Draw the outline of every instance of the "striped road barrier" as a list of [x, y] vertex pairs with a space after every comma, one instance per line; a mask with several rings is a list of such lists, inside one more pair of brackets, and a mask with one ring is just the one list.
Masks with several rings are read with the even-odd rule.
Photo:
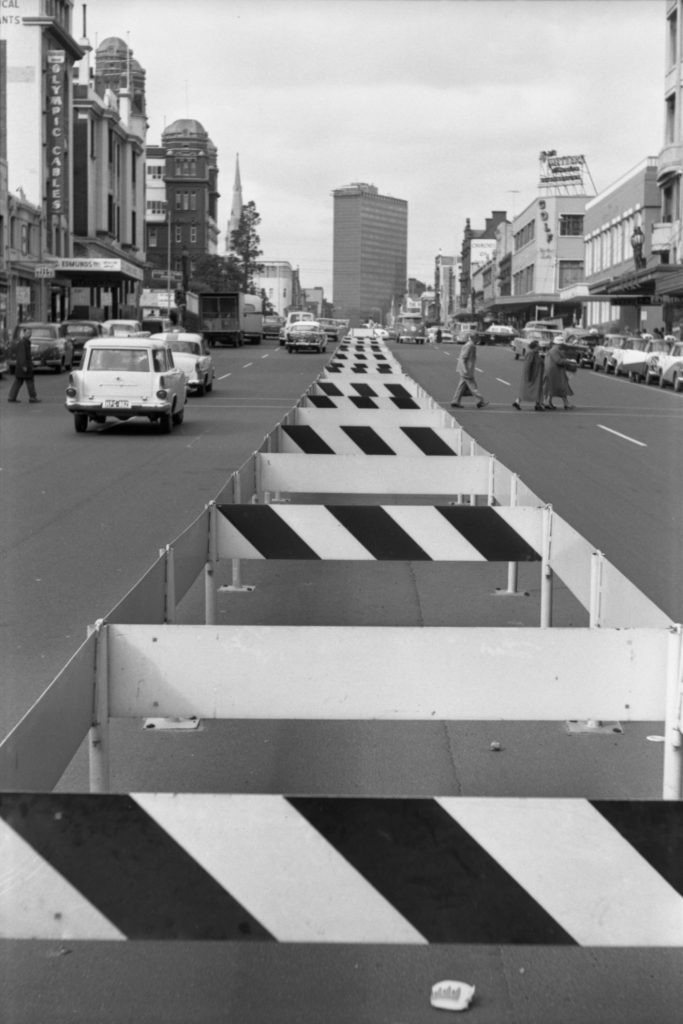
[[299, 943], [482, 944], [611, 947], [681, 947], [683, 943], [683, 888], [679, 866], [683, 858], [683, 804], [675, 802], [470, 798], [422, 799], [135, 793], [100, 796], [76, 794], [7, 794], [0, 796], [0, 850], [4, 864], [13, 866], [3, 880], [0, 936], [4, 939], [93, 940], [161, 940]]

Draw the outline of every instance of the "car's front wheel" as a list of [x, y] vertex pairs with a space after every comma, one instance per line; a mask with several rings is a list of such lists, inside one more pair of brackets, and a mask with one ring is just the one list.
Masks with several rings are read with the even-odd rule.
[[87, 414], [83, 413], [74, 413], [74, 423], [75, 431], [79, 433], [85, 432], [87, 430], [88, 422], [88, 418]]

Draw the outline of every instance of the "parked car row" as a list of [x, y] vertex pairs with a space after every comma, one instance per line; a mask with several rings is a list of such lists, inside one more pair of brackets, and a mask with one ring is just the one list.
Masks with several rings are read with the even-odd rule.
[[683, 342], [672, 337], [658, 338], [619, 334], [607, 334], [595, 351], [593, 367], [598, 372], [612, 373], [616, 376], [628, 376], [630, 380], [650, 385], [655, 383], [662, 387], [670, 386], [676, 391], [683, 391]]

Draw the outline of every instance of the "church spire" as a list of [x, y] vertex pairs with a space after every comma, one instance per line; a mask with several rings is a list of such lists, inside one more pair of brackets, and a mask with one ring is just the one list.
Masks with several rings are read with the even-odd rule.
[[238, 227], [240, 222], [243, 206], [239, 161], [239, 153], [236, 156], [236, 165], [230, 216], [228, 221], [226, 239], [226, 253], [232, 252], [232, 234]]

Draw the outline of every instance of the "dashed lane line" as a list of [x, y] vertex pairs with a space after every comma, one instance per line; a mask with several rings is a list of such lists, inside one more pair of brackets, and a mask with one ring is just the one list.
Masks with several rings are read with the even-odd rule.
[[647, 447], [647, 444], [613, 429], [601, 424], [597, 424], [598, 428], [606, 431], [632, 443], [638, 446]]
[[231, 376], [231, 372], [229, 372], [219, 377], [216, 379], [221, 380], [226, 379], [227, 377]]

